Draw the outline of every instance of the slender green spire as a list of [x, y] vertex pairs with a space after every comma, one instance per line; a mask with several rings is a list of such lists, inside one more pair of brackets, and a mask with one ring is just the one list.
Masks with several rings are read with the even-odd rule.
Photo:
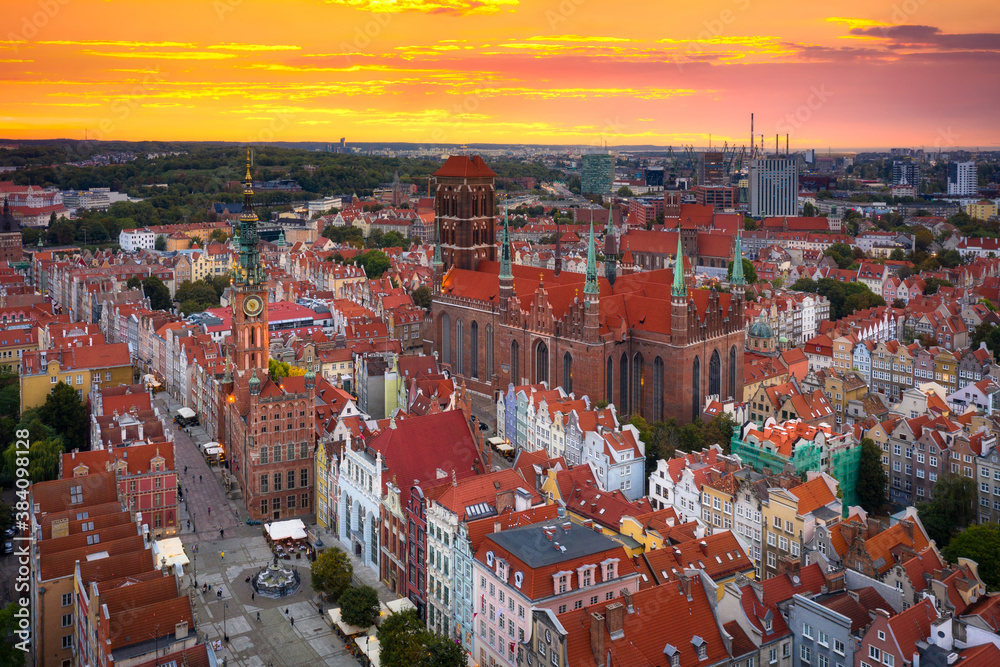
[[682, 297], [687, 297], [687, 289], [684, 277], [684, 265], [683, 256], [682, 239], [680, 227], [678, 227], [678, 244], [674, 267], [673, 284], [671, 291], [671, 296]]
[[584, 289], [584, 294], [599, 294], [599, 288], [597, 278], [597, 274], [594, 231], [593, 224], [591, 220], [586, 271], [586, 277]]
[[264, 268], [261, 263], [258, 245], [258, 218], [254, 211], [253, 194], [253, 185], [250, 167], [250, 153], [248, 147], [246, 171], [244, 186], [244, 202], [239, 224], [239, 257], [238, 264], [234, 267], [235, 279], [236, 284], [254, 286], [266, 283], [266, 276]]
[[746, 283], [744, 276], [742, 261], [741, 240], [741, 235], [738, 233], [736, 237], [736, 245], [734, 253], [734, 263], [731, 281], [731, 285], [735, 285], [744, 286]]
[[504, 207], [504, 221], [501, 254], [501, 264], [499, 278], [513, 280], [508, 217], [506, 201]]
[[435, 230], [435, 244], [433, 260], [434, 265], [442, 265], [443, 263], [442, 255], [441, 251], [440, 234], [440, 230], [438, 225], [436, 225]]

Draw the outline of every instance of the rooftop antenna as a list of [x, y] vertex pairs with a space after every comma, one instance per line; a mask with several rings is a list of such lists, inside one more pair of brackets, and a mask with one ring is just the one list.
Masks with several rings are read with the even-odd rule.
[[786, 157], [788, 157], [790, 153], [789, 148], [789, 133], [786, 133]]

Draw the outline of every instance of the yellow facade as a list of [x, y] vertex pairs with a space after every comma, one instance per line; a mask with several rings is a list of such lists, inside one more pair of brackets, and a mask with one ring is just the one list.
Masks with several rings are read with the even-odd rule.
[[330, 467], [330, 462], [325, 445], [321, 443], [316, 448], [314, 473], [316, 494], [316, 513], [317, 523], [326, 530], [331, 528], [329, 519], [330, 511], [330, 503], [328, 481], [328, 474]]
[[958, 363], [954, 355], [943, 347], [938, 347], [939, 353], [934, 357], [935, 381], [946, 389], [947, 394], [950, 395], [958, 390]]
[[852, 337], [842, 336], [833, 341], [833, 364], [836, 369], [842, 371], [850, 370], [853, 366], [853, 350], [856, 344]]
[[[24, 336], [8, 336], [8, 340], [9, 344], [0, 348], [0, 372], [5, 372], [13, 374], [20, 373], [21, 358], [24, 352], [38, 349], [35, 342], [37, 339], [32, 333], [30, 329], [23, 329]], [[19, 340], [23, 342], [16, 342]]]
[[984, 200], [975, 203], [966, 205], [965, 212], [972, 218], [985, 221], [992, 217], [997, 216], [998, 212], [998, 208], [996, 204], [991, 201]]
[[57, 358], [53, 358], [47, 363], [47, 373], [20, 376], [21, 402], [21, 412], [43, 405], [47, 397], [58, 383], [62, 382], [77, 390], [83, 400], [90, 391], [93, 382], [97, 382], [101, 388], [133, 383], [133, 369], [129, 359], [124, 359], [124, 365], [111, 367], [88, 369], [62, 369]]
[[195, 281], [207, 278], [210, 279], [216, 277], [228, 275], [231, 270], [232, 266], [231, 256], [228, 252], [217, 255], [211, 255], [203, 251], [198, 254], [198, 258], [191, 261], [191, 279]]
[[734, 496], [724, 490], [705, 484], [702, 488], [702, 519], [705, 524], [710, 527], [713, 533], [732, 529], [734, 524]]
[[783, 489], [772, 489], [767, 503], [762, 505], [762, 543], [763, 561], [762, 566], [763, 580], [779, 574], [779, 562], [782, 557], [801, 557], [801, 543], [803, 527], [803, 519], [797, 514], [798, 502], [796, 498]]

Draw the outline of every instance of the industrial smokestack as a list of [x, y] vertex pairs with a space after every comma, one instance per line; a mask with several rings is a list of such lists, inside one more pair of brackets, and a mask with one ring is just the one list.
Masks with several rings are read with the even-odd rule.
[[790, 153], [789, 148], [789, 135], [790, 134], [786, 133], [786, 157], [788, 157]]
[[776, 157], [780, 156], [779, 141], [779, 134], [776, 133], [776, 146], [775, 155]]

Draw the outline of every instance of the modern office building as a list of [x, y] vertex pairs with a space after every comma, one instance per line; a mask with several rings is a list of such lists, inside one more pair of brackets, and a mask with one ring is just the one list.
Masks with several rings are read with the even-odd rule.
[[615, 155], [609, 152], [583, 154], [582, 158], [581, 189], [584, 194], [606, 194], [611, 192], [615, 174], [614, 168], [615, 164]]
[[789, 216], [797, 215], [798, 176], [795, 158], [765, 157], [752, 160], [750, 167], [749, 187], [750, 191], [750, 215], [754, 217]]
[[699, 171], [698, 176], [698, 185], [719, 186], [726, 184], [728, 174], [726, 172], [724, 156], [723, 152], [717, 152], [711, 151], [700, 154], [698, 166]]
[[645, 168], [644, 175], [646, 186], [651, 189], [662, 189], [665, 182], [664, 176], [665, 172], [664, 167], [660, 166], [650, 166]]
[[975, 196], [977, 192], [977, 179], [976, 166], [974, 162], [969, 161], [967, 162], [953, 162], [948, 164], [947, 187], [947, 194], [958, 196]]
[[893, 160], [892, 185], [895, 186], [907, 185], [915, 187], [919, 185], [920, 172], [919, 168], [919, 164], [908, 160]]

